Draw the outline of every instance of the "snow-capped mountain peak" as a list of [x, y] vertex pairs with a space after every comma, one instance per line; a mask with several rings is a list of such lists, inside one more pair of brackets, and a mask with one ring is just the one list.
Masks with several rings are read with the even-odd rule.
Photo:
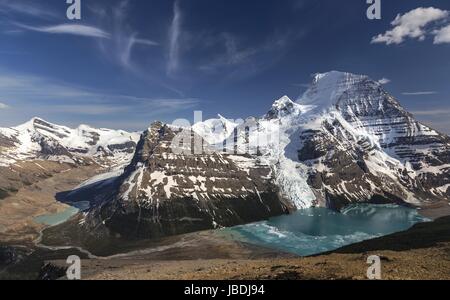
[[[315, 75], [311, 86], [297, 102], [298, 103], [304, 105], [313, 105], [320, 109], [325, 110], [333, 107], [337, 105], [339, 100], [343, 94], [364, 82], [370, 80], [367, 76], [335, 71]], [[379, 84], [374, 81], [372, 82], [374, 83]]]
[[199, 122], [192, 127], [193, 131], [202, 136], [209, 144], [214, 145], [226, 140], [232, 133], [233, 135], [234, 129], [239, 125], [227, 119], [219, 114], [217, 119], [210, 119], [203, 122]]
[[294, 103], [289, 97], [285, 95], [276, 101], [274, 103], [272, 107], [274, 108], [281, 109], [286, 107], [289, 106], [293, 105]]
[[267, 113], [266, 118], [269, 119], [281, 118], [292, 114], [298, 114], [303, 112], [304, 111], [304, 107], [302, 105], [298, 104], [293, 101], [287, 96], [283, 96], [283, 97], [274, 102], [270, 111]]
[[[258, 144], [258, 152], [273, 164], [277, 182], [283, 195], [291, 200], [298, 207], [306, 207], [317, 203], [334, 207], [339, 207], [353, 201], [371, 201], [375, 199], [385, 199], [384, 201], [402, 201], [416, 204], [450, 196], [450, 138], [418, 122], [377, 82], [364, 75], [358, 75], [342, 72], [333, 71], [315, 75], [310, 87], [298, 101], [294, 102], [285, 96], [275, 102], [267, 115], [256, 120], [258, 130], [250, 131], [250, 138], [243, 138], [241, 134], [237, 140], [237, 149], [252, 149], [252, 140], [266, 140], [266, 136], [279, 136], [279, 143]], [[208, 138], [214, 138], [219, 145], [222, 137], [210, 132]]]
[[100, 129], [96, 129], [86, 125], [81, 125], [75, 129], [64, 126], [54, 124], [37, 117], [36, 117], [23, 124], [15, 127], [7, 128], [0, 128], [0, 147], [2, 151], [0, 155], [0, 165], [8, 165], [17, 161], [27, 159], [47, 159], [75, 163], [79, 162], [86, 159], [92, 159], [99, 162], [105, 159], [117, 159], [118, 161], [127, 160], [133, 154], [136, 143], [139, 139], [140, 133], [130, 133], [120, 130]]

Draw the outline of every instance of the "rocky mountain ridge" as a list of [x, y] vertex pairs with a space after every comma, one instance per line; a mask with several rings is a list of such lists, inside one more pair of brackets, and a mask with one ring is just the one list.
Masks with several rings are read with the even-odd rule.
[[86, 125], [81, 125], [75, 129], [64, 126], [56, 125], [39, 118], [34, 118], [29, 121], [19, 126], [10, 128], [0, 128], [0, 166], [6, 167], [20, 161], [40, 160], [38, 159], [77, 164], [81, 164], [90, 161], [96, 163], [109, 165], [127, 162], [131, 157], [133, 153], [140, 134], [138, 133], [129, 133], [125, 131], [105, 129], [96, 129]]

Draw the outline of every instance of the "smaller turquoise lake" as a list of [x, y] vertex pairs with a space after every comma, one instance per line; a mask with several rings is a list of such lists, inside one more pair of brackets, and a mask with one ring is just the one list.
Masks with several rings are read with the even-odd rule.
[[363, 204], [350, 206], [339, 213], [323, 208], [315, 208], [303, 209], [293, 214], [273, 218], [267, 221], [229, 228], [223, 230], [239, 240], [253, 244], [305, 256], [312, 255], [333, 250], [351, 244], [401, 231], [407, 230], [415, 224], [430, 221], [419, 214], [417, 210], [395, 205], [378, 205]]
[[67, 209], [62, 212], [51, 214], [39, 216], [34, 219], [37, 223], [43, 224], [49, 226], [55, 226], [64, 223], [79, 212], [85, 210], [89, 208], [89, 202], [78, 202], [76, 203], [72, 203]]

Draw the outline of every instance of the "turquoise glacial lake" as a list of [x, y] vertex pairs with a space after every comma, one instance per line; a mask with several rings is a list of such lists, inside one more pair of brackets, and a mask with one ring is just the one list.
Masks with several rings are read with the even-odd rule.
[[340, 213], [323, 208], [315, 208], [303, 209], [293, 214], [273, 218], [267, 221], [229, 228], [223, 231], [242, 241], [303, 256], [312, 255], [333, 250], [347, 245], [409, 229], [415, 224], [430, 221], [418, 214], [417, 210], [395, 205], [381, 205], [362, 204], [349, 206]]
[[34, 219], [37, 223], [43, 224], [49, 226], [55, 226], [61, 224], [65, 222], [78, 213], [78, 212], [83, 211], [89, 208], [89, 202], [79, 202], [75, 203], [72, 203], [67, 209], [63, 211], [58, 213], [39, 216]]

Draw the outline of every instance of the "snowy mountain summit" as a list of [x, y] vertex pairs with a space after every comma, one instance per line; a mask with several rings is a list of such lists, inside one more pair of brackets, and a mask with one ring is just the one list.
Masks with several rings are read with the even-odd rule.
[[374, 202], [405, 202], [418, 205], [443, 199], [448, 201], [450, 197], [450, 138], [416, 121], [413, 116], [403, 109], [396, 99], [387, 93], [379, 83], [365, 76], [333, 71], [328, 73], [316, 75], [311, 86], [297, 102], [301, 106], [308, 108], [298, 115], [286, 117], [295, 120], [292, 124], [296, 129], [295, 133], [288, 132], [291, 143], [288, 148], [297, 150], [297, 156], [292, 158], [308, 168], [308, 184], [316, 196], [316, 202], [329, 207], [339, 208], [351, 202], [369, 201]]
[[299, 100], [294, 102], [285, 96], [275, 102], [267, 114], [256, 121], [258, 130], [253, 131], [250, 137], [237, 136], [238, 149], [249, 148], [249, 140], [260, 139], [276, 131], [279, 137], [279, 142], [275, 148], [273, 143], [258, 145], [260, 151], [273, 167], [276, 180], [283, 196], [295, 204], [298, 208], [319, 205], [338, 209], [352, 202], [383, 202], [408, 203], [418, 205], [450, 198], [450, 138], [418, 122], [377, 82], [363, 75], [333, 71], [314, 75], [312, 84]]
[[34, 118], [29, 121], [16, 127], [8, 128], [0, 128], [0, 166], [8, 166], [18, 161], [25, 160], [37, 160], [42, 159], [76, 164], [91, 161], [101, 164], [106, 164], [108, 165], [129, 160], [133, 153], [137, 142], [139, 138], [139, 134], [117, 130], [103, 129], [96, 129], [86, 125], [80, 125], [77, 129], [72, 129], [64, 126], [56, 125], [39, 118]]

